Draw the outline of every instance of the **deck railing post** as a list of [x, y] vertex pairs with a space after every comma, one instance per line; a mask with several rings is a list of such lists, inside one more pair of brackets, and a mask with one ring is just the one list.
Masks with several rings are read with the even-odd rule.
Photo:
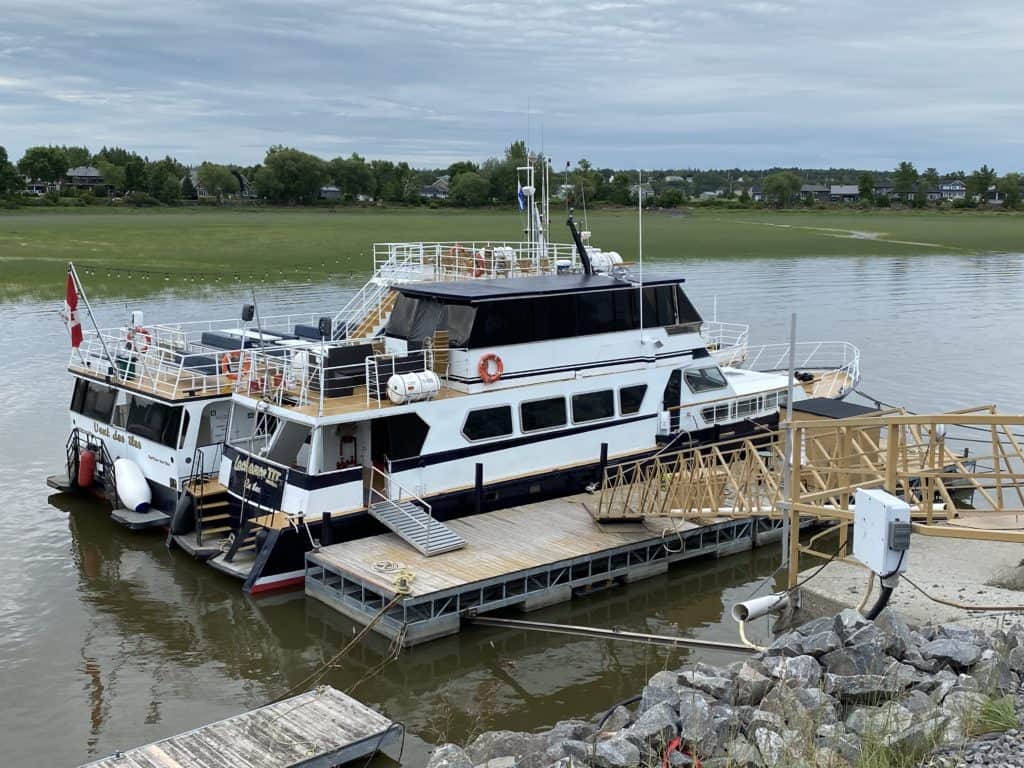
[[476, 463], [475, 466], [474, 504], [475, 513], [480, 514], [482, 510], [483, 494], [483, 463]]

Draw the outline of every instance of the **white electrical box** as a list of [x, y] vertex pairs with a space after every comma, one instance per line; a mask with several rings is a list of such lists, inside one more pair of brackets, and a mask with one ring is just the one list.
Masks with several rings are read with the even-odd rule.
[[906, 569], [911, 530], [909, 505], [902, 500], [882, 490], [872, 489], [858, 489], [855, 494], [853, 549], [854, 556], [874, 572], [883, 576], [901, 573]]

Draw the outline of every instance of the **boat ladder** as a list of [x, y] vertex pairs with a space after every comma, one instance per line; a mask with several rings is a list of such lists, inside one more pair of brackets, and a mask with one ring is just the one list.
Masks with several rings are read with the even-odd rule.
[[459, 549], [466, 545], [465, 540], [443, 523], [434, 519], [430, 505], [404, 489], [391, 476], [374, 467], [372, 472], [373, 480], [382, 477], [386, 483], [385, 488], [398, 492], [399, 498], [391, 498], [389, 494], [374, 488], [371, 493], [371, 503], [368, 508], [369, 514], [424, 555], [428, 557]]

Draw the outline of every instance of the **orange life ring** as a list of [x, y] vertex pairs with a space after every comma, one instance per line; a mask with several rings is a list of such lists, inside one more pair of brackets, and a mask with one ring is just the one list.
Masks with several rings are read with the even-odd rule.
[[[151, 335], [148, 330], [141, 326], [137, 326], [128, 330], [127, 339], [127, 348], [136, 350], [141, 353], [147, 351], [152, 341]], [[137, 337], [142, 337], [143, 341], [139, 342], [135, 341]]]
[[[237, 381], [240, 375], [232, 370], [232, 365], [240, 359], [241, 355], [240, 351], [223, 352], [220, 358], [220, 366], [221, 372], [231, 381]], [[242, 360], [241, 371], [241, 375], [247, 378], [251, 368], [251, 358], [247, 356]]]
[[[495, 353], [487, 353], [481, 357], [478, 366], [478, 372], [481, 379], [484, 383], [488, 384], [496, 382], [501, 378], [504, 370], [502, 359]], [[491, 365], [493, 361], [494, 367], [492, 372]]]
[[476, 278], [482, 277], [486, 271], [486, 262], [483, 250], [476, 252], [474, 259], [474, 266], [473, 277]]

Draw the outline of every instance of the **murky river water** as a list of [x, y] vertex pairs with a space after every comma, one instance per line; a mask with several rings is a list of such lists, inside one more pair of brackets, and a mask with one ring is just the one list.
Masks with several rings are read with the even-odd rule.
[[[52, 494], [43, 481], [62, 464], [71, 378], [63, 371], [69, 345], [56, 311], [64, 286], [54, 285], [54, 301], [0, 304], [0, 510], [0, 765], [72, 765], [264, 704], [304, 679], [352, 638], [354, 625], [297, 592], [257, 599], [242, 596], [238, 583], [164, 547], [160, 533], [131, 533], [113, 524], [99, 503]], [[789, 312], [797, 311], [800, 339], [847, 339], [862, 347], [863, 391], [922, 411], [997, 402], [1006, 410], [1023, 410], [1024, 255], [1013, 255], [888, 257], [692, 262], [679, 266], [694, 302], [710, 317], [716, 295], [719, 318], [752, 323], [752, 343], [786, 340]], [[478, 628], [407, 652], [371, 678], [389, 647], [373, 637], [323, 678], [409, 726], [404, 763], [420, 766], [431, 744], [443, 739], [463, 741], [477, 731], [501, 727], [529, 730], [573, 715], [588, 716], [637, 691], [645, 677], [677, 659], [665, 649]], [[733, 640], [736, 633], [722, 606], [748, 594], [776, 566], [776, 547], [759, 552], [684, 565], [663, 576], [546, 610], [541, 616], [550, 620]], [[203, 297], [171, 296], [135, 302], [145, 307], [147, 321], [235, 316], [245, 296], [237, 292]], [[262, 312], [336, 307], [345, 289], [335, 286], [292, 286], [261, 291]], [[123, 323], [124, 302], [104, 301], [96, 307], [102, 325]]]

